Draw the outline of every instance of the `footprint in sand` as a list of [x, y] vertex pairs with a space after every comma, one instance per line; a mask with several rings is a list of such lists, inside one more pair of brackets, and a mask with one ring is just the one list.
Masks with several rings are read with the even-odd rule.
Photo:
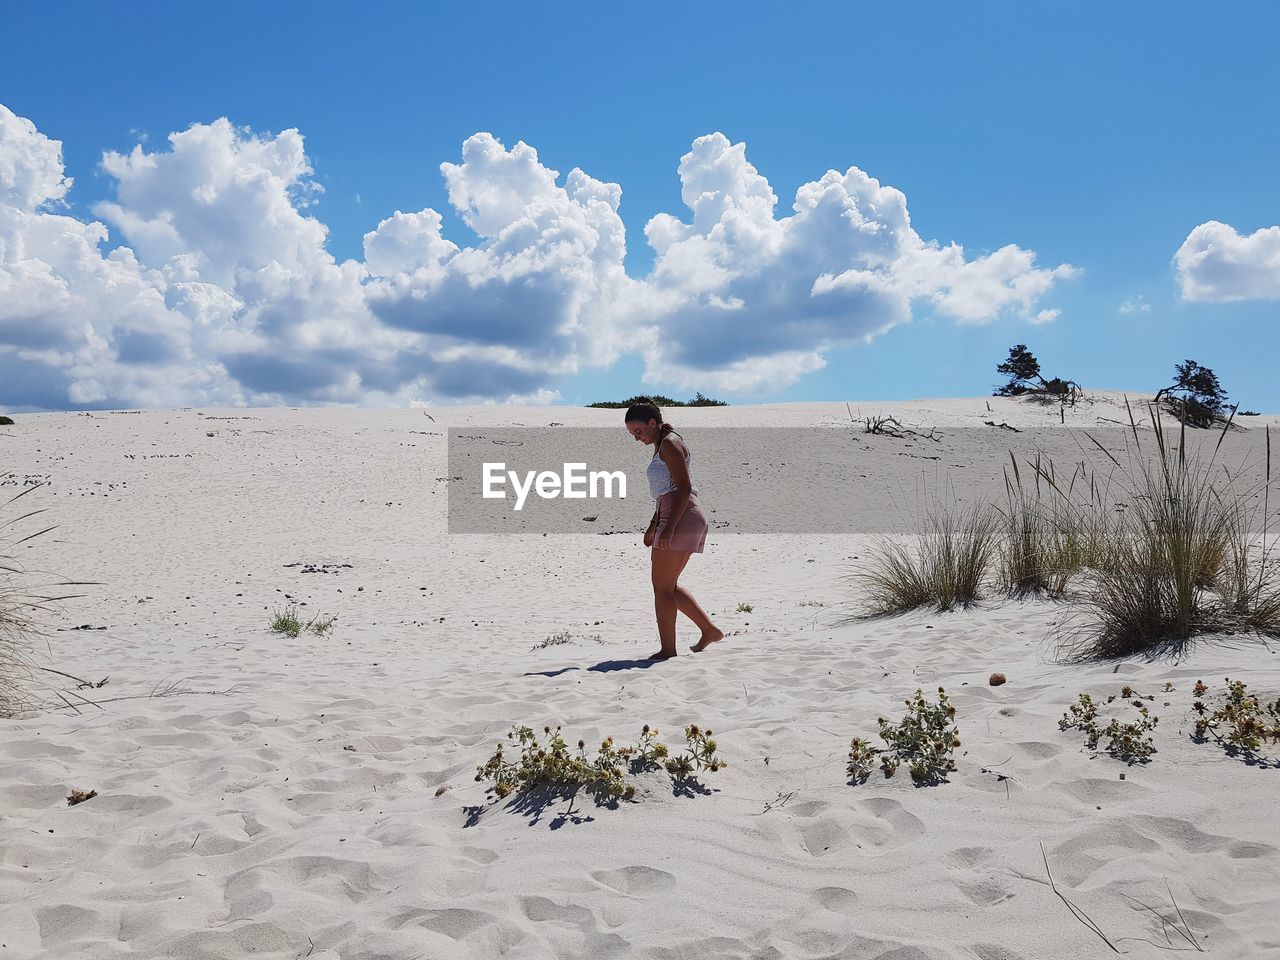
[[858, 897], [855, 892], [846, 888], [835, 886], [829, 886], [816, 889], [810, 894], [811, 898], [823, 907], [834, 912], [852, 911], [858, 902]]
[[848, 830], [831, 817], [823, 817], [801, 827], [799, 832], [802, 844], [809, 854], [814, 857], [821, 857], [848, 844], [849, 840]]
[[883, 851], [901, 846], [924, 834], [925, 827], [922, 821], [906, 810], [900, 802], [887, 798], [872, 798], [858, 801], [854, 805], [859, 820], [853, 832], [864, 849], [870, 847]]
[[632, 897], [643, 898], [664, 892], [676, 886], [676, 877], [665, 871], [641, 865], [633, 865], [614, 870], [593, 872], [589, 875], [598, 883], [615, 892]]
[[429, 930], [443, 935], [455, 940], [461, 940], [486, 926], [496, 922], [492, 914], [461, 908], [427, 909], [418, 908], [390, 917], [388, 925], [396, 930], [408, 926]]

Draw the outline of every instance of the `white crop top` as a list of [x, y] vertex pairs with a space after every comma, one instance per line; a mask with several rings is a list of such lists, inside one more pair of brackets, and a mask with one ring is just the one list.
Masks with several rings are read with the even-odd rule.
[[[667, 438], [663, 437], [646, 471], [651, 495], [655, 500], [668, 493], [674, 492], [677, 488], [668, 467], [659, 454], [661, 447], [661, 443]], [[690, 485], [692, 490], [691, 459], [691, 453], [686, 451], [686, 469], [689, 474]]]

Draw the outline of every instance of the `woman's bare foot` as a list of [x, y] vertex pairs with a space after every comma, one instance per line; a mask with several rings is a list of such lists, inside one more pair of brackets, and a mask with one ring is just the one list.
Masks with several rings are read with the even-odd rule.
[[725, 637], [724, 632], [714, 628], [712, 632], [704, 633], [697, 644], [690, 648], [694, 652], [700, 652], [713, 643], [721, 641]]
[[675, 651], [669, 652], [660, 651], [651, 655], [647, 658], [649, 661], [660, 662], [676, 657], [677, 653]]

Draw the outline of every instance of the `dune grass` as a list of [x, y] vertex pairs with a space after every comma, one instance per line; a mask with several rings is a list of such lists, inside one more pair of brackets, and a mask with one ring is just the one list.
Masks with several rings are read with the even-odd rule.
[[323, 636], [329, 633], [336, 621], [336, 617], [317, 615], [305, 621], [300, 616], [297, 604], [291, 604], [282, 611], [273, 611], [269, 629], [273, 632], [294, 638], [305, 632], [318, 636]]
[[869, 568], [859, 578], [866, 590], [868, 611], [873, 614], [893, 614], [924, 607], [945, 611], [968, 606], [982, 598], [989, 568], [998, 548], [998, 526], [996, 517], [988, 506], [953, 507], [937, 508], [923, 519], [917, 545], [895, 540], [883, 540], [874, 547]]
[[1269, 538], [1270, 491], [1272, 484], [1270, 434], [1267, 430], [1264, 479], [1252, 488], [1239, 481], [1242, 470], [1233, 471], [1217, 459], [1231, 420], [1224, 424], [1215, 445], [1206, 457], [1189, 455], [1185, 423], [1175, 431], [1164, 428], [1157, 408], [1152, 407], [1155, 451], [1146, 451], [1134, 426], [1131, 462], [1121, 473], [1129, 508], [1116, 513], [1100, 557], [1084, 571], [1080, 621], [1064, 635], [1063, 652], [1072, 658], [1124, 656], [1164, 645], [1185, 643], [1198, 634], [1247, 631], [1280, 636], [1280, 581], [1274, 547]]
[[886, 614], [921, 608], [949, 610], [997, 592], [1016, 598], [1036, 596], [1069, 602], [1075, 609], [1059, 633], [1059, 653], [1070, 659], [1119, 657], [1187, 641], [1199, 634], [1253, 632], [1280, 637], [1280, 560], [1270, 528], [1272, 472], [1270, 433], [1267, 429], [1263, 480], [1250, 484], [1243, 482], [1244, 468], [1232, 469], [1218, 459], [1231, 421], [1224, 423], [1213, 448], [1188, 449], [1186, 425], [1167, 427], [1152, 406], [1152, 434], [1144, 441], [1130, 409], [1127, 464], [1089, 436], [1106, 460], [1078, 464], [1068, 475], [1059, 474], [1051, 462], [1036, 458], [1021, 467], [1014, 457], [1005, 472], [1006, 497], [1003, 506], [955, 508], [951, 497], [937, 499], [927, 514], [915, 543], [886, 539], [875, 546], [869, 568], [862, 576], [867, 613]]
[[[34, 592], [29, 583], [29, 573], [14, 555], [16, 548], [49, 532], [54, 527], [45, 527], [23, 535], [20, 524], [45, 512], [41, 508], [24, 512], [17, 510], [17, 515], [0, 520], [0, 717], [10, 717], [36, 704], [32, 690], [38, 668], [34, 661], [34, 650], [40, 636], [37, 618], [49, 605], [67, 597], [47, 596]], [[8, 514], [16, 502], [42, 486], [38, 484], [27, 488], [0, 506]]]

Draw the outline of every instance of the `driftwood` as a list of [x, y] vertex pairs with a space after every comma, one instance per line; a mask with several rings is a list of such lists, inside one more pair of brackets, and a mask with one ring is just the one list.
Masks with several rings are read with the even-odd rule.
[[1023, 432], [1018, 428], [1014, 427], [1003, 421], [999, 423], [989, 420], [988, 421], [984, 421], [985, 425], [1014, 432]]
[[[861, 417], [863, 433], [893, 437], [898, 439], [915, 438], [941, 442], [942, 435], [936, 427], [923, 428], [904, 424], [892, 416], [878, 416]], [[859, 422], [850, 411], [851, 422]]]

